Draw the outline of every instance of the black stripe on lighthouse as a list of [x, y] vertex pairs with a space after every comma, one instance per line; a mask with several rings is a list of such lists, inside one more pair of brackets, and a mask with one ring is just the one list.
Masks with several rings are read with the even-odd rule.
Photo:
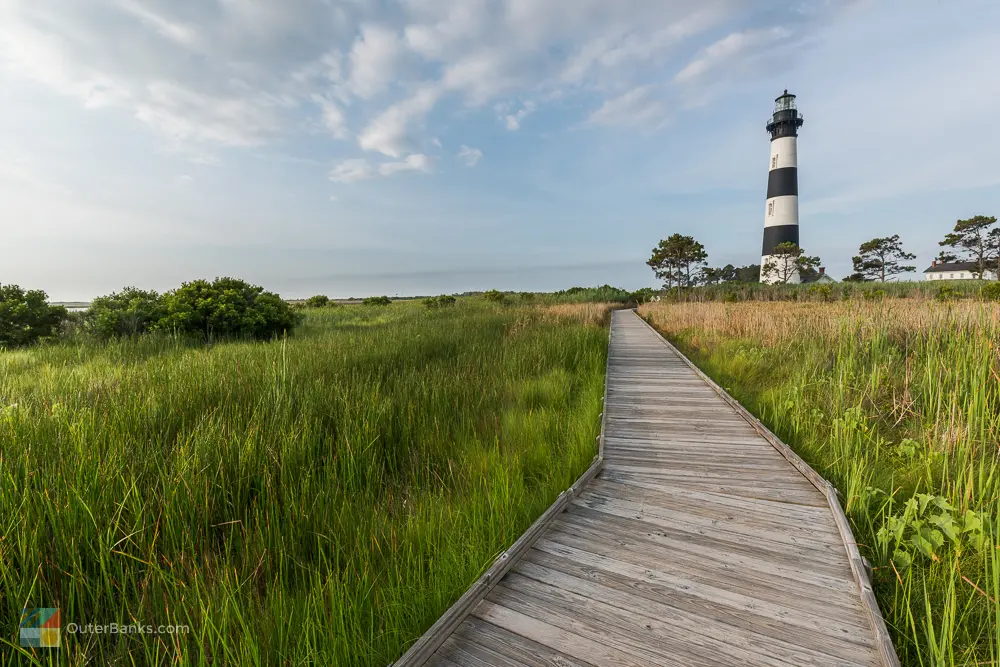
[[771, 255], [776, 247], [781, 243], [790, 242], [799, 245], [799, 224], [792, 224], [788, 225], [782, 225], [765, 227], [764, 232], [761, 256], [766, 256]]
[[767, 199], [781, 196], [798, 195], [797, 180], [797, 167], [784, 167], [770, 170], [768, 176]]

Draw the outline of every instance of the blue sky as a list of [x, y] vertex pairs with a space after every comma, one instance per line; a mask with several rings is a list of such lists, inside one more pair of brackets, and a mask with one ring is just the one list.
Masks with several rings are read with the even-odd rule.
[[427, 294], [482, 289], [548, 290], [606, 283], [633, 288], [657, 283], [644, 263], [656, 241], [674, 232], [690, 233], [706, 245], [712, 265], [759, 261], [769, 144], [764, 125], [782, 88], [797, 94], [805, 122], [799, 141], [801, 244], [838, 278], [850, 272], [850, 255], [869, 237], [899, 233], [923, 269], [956, 218], [1000, 212], [1000, 5], [994, 2], [805, 1], [647, 0], [254, 0], [13, 0], [0, 5], [0, 280], [46, 290], [54, 300], [84, 300], [131, 284], [164, 291], [190, 278], [238, 275], [289, 297]]

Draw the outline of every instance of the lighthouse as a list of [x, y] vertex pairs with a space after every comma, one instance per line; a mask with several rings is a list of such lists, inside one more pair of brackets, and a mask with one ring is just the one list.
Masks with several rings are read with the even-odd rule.
[[[765, 127], [771, 136], [769, 169], [761, 265], [761, 282], [775, 282], [774, 276], [764, 276], [764, 270], [775, 248], [781, 243], [790, 242], [799, 245], [797, 166], [797, 142], [798, 128], [802, 126], [803, 120], [796, 107], [795, 96], [786, 91], [776, 99], [773, 115]], [[787, 282], [792, 283], [800, 282], [797, 270]]]

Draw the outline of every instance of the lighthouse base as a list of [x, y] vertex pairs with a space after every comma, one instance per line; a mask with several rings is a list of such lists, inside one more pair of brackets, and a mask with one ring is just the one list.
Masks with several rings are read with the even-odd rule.
[[760, 282], [764, 284], [798, 284], [802, 282], [797, 268], [794, 264], [794, 260], [784, 257], [766, 255], [761, 257]]

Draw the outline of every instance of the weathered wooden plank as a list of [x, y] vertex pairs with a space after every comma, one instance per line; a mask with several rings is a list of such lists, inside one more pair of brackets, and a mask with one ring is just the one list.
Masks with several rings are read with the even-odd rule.
[[470, 615], [455, 636], [465, 638], [493, 651], [501, 656], [537, 667], [595, 667], [592, 663], [573, 657], [557, 650], [516, 634]]
[[869, 648], [833, 639], [812, 632], [799, 632], [783, 623], [776, 624], [761, 616], [739, 612], [718, 614], [717, 608], [706, 605], [698, 610], [673, 606], [674, 597], [652, 585], [641, 591], [646, 581], [611, 576], [588, 576], [579, 569], [570, 574], [561, 569], [546, 567], [528, 559], [529, 555], [508, 578], [504, 585], [530, 594], [560, 596], [577, 606], [601, 604], [617, 610], [614, 614], [642, 622], [641, 616], [669, 624], [675, 636], [682, 631], [686, 639], [693, 636], [712, 655], [729, 656], [735, 662], [759, 665], [784, 664], [807, 665], [842, 665], [873, 664], [874, 656]]
[[762, 571], [771, 570], [795, 578], [795, 573], [801, 573], [800, 580], [812, 582], [812, 576], [826, 576], [830, 586], [834, 586], [833, 581], [839, 581], [842, 589], [857, 593], [856, 585], [847, 577], [848, 567], [846, 563], [830, 564], [819, 562], [805, 562], [800, 558], [760, 548], [754, 545], [734, 543], [723, 543], [694, 533], [677, 530], [651, 530], [640, 521], [623, 519], [614, 523], [608, 522], [597, 513], [589, 515], [579, 510], [574, 510], [553, 522], [552, 529], [544, 538], [558, 540], [557, 532], [586, 535], [596, 544], [601, 544], [603, 539], [613, 540], [621, 547], [636, 541], [649, 553], [653, 553], [665, 560], [671, 554], [693, 553], [702, 559], [733, 563], [741, 563]]
[[[589, 530], [575, 530], [571, 532], [560, 524], [547, 532], [545, 538], [561, 545], [573, 547], [590, 553], [620, 560], [636, 566], [678, 575], [686, 579], [727, 588], [752, 597], [759, 597], [780, 603], [788, 603], [795, 607], [822, 617], [830, 615], [837, 617], [844, 615], [860, 618], [856, 612], [861, 610], [856, 588], [839, 576], [802, 569], [797, 570], [787, 565], [774, 565], [768, 569], [766, 560], [757, 560], [737, 554], [730, 558], [710, 550], [708, 556], [702, 557], [691, 551], [665, 549], [663, 544], [643, 540], [618, 531], [610, 531], [605, 535], [596, 535]], [[546, 553], [543, 542], [539, 547], [525, 555], [527, 559], [533, 554]], [[820, 582], [834, 582], [826, 587]]]
[[598, 667], [648, 667], [649, 663], [641, 658], [617, 649], [615, 645], [591, 637], [591, 633], [584, 629], [583, 634], [550, 624], [542, 620], [495, 603], [488, 599], [482, 602], [473, 613], [474, 617], [490, 623], [517, 635], [554, 649], [579, 660], [586, 660]]
[[837, 557], [844, 545], [836, 531], [824, 530], [819, 526], [803, 523], [788, 525], [788, 521], [780, 522], [778, 517], [747, 512], [721, 511], [716, 507], [708, 505], [685, 505], [679, 502], [662, 504], [640, 494], [625, 495], [590, 486], [579, 495], [577, 501], [595, 509], [610, 503], [618, 504], [626, 510], [630, 510], [682, 525], [719, 529], [726, 532], [760, 538], [772, 543], [800, 546], [812, 545]]

